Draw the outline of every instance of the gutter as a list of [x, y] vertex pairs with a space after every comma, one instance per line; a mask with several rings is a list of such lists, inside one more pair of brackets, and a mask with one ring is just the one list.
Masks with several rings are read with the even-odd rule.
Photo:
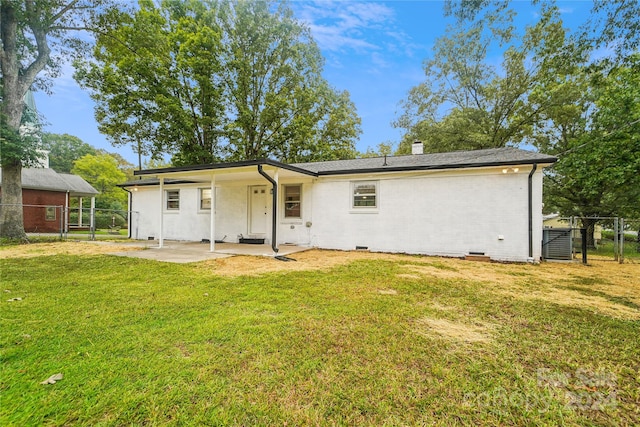
[[268, 180], [272, 185], [272, 231], [271, 246], [274, 252], [277, 254], [279, 250], [277, 246], [277, 185], [276, 181], [272, 178], [262, 169], [262, 164], [258, 163], [257, 166], [258, 173]]
[[490, 167], [495, 167], [533, 164], [535, 168], [540, 163], [551, 164], [555, 162], [555, 157], [546, 161], [538, 160], [531, 162], [521, 160], [475, 163], [441, 164], [430, 165], [396, 166], [392, 166], [369, 168], [318, 171], [316, 174], [319, 177], [323, 176], [336, 175], [365, 174], [385, 172], [399, 172], [422, 171], [432, 171], [458, 169], [472, 169]]
[[533, 211], [532, 188], [532, 178], [537, 169], [537, 163], [533, 163], [532, 169], [528, 176], [528, 227], [529, 259], [533, 262]]
[[299, 173], [311, 176], [317, 176], [316, 173], [300, 167], [283, 163], [269, 159], [259, 159], [255, 160], [249, 160], [233, 162], [195, 165], [144, 170], [134, 171], [134, 176], [150, 175], [154, 175], [162, 173], [183, 172], [209, 170], [226, 169], [244, 167], [248, 167], [258, 165], [266, 165]]

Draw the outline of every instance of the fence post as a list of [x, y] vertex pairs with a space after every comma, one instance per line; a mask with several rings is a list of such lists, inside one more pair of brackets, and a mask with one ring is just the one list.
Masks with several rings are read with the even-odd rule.
[[614, 218], [614, 260], [618, 262], [619, 256], [619, 243], [618, 241], [619, 235], [618, 236], [619, 228], [618, 217]]
[[59, 206], [60, 210], [60, 227], [59, 231], [60, 233], [60, 237], [61, 241], [63, 239], [64, 221], [64, 214], [65, 216], [64, 206]]
[[581, 237], [582, 263], [587, 265], [587, 228], [582, 228], [580, 229]]
[[619, 226], [620, 232], [619, 242], [620, 246], [619, 251], [619, 262], [621, 265], [624, 261], [624, 218], [620, 218], [620, 222]]
[[90, 219], [90, 240], [95, 240], [95, 198], [93, 197], [91, 198]]

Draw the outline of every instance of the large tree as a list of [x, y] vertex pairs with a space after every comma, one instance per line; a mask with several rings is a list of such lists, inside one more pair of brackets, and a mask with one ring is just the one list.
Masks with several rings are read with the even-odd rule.
[[91, 96], [96, 102], [96, 116], [100, 131], [106, 135], [114, 145], [131, 145], [139, 154], [186, 153], [184, 161], [208, 162], [216, 160], [218, 138], [221, 131], [222, 112], [220, 86], [215, 77], [220, 68], [220, 34], [215, 28], [216, 12], [209, 3], [197, 1], [177, 2], [164, 2], [158, 7], [151, 1], [140, 1], [138, 9], [113, 11], [100, 19], [101, 33], [97, 36], [93, 58], [81, 63], [75, 78], [83, 85], [91, 90]]
[[[402, 115], [393, 125], [406, 130], [399, 148], [400, 153], [410, 152], [411, 142], [422, 139], [428, 152], [433, 152], [502, 147], [509, 145], [517, 145], [531, 138], [533, 129], [546, 111], [565, 105], [568, 86], [559, 84], [554, 86], [554, 96], [536, 95], [543, 77], [553, 73], [557, 82], [563, 80], [584, 58], [566, 43], [566, 33], [556, 7], [542, 8], [540, 20], [534, 25], [527, 27], [521, 35], [517, 33], [512, 21], [514, 14], [509, 11], [494, 11], [485, 15], [483, 20], [449, 27], [446, 35], [437, 40], [432, 57], [425, 61], [425, 81], [410, 90], [407, 99], [401, 102]], [[503, 50], [501, 65], [490, 65], [489, 54]]]
[[127, 177], [119, 166], [119, 160], [112, 155], [103, 152], [95, 155], [88, 154], [76, 160], [73, 167], [72, 172], [82, 177], [101, 193], [96, 198], [96, 205], [98, 208], [111, 209], [126, 209], [127, 194], [121, 189], [117, 185], [123, 182]]
[[[624, 61], [640, 47], [640, 4], [637, 0], [596, 1], [592, 2], [591, 12], [588, 18], [573, 35], [576, 42], [586, 51], [601, 49], [611, 51], [618, 60]], [[446, 16], [454, 16], [458, 23], [464, 24], [482, 21], [486, 18], [487, 14], [502, 13], [509, 10], [509, 6], [514, 1], [506, 0], [445, 0], [444, 11]], [[531, 5], [541, 5], [555, 4], [555, 0], [530, 0]], [[603, 54], [601, 50], [599, 56]]]
[[37, 160], [37, 153], [29, 138], [23, 137], [19, 131], [24, 109], [23, 99], [29, 88], [46, 90], [48, 79], [56, 75], [63, 60], [60, 56], [66, 54], [82, 45], [82, 41], [73, 37], [75, 30], [87, 27], [96, 6], [104, 4], [105, 0], [0, 0], [0, 96], [2, 103], [0, 110], [0, 163], [2, 167], [2, 202], [0, 206], [0, 236], [15, 239], [26, 240], [23, 223], [21, 172], [23, 165], [29, 165]]
[[559, 161], [547, 171], [545, 183], [545, 208], [549, 211], [558, 211], [565, 215], [572, 215], [584, 217], [597, 216], [617, 216], [640, 217], [640, 55], [636, 54], [626, 59], [627, 65], [618, 67], [611, 70], [600, 68], [592, 72], [591, 79], [593, 103], [591, 120], [577, 132], [558, 138], [549, 139], [542, 148], [549, 153], [558, 155]]
[[96, 114], [101, 129], [113, 142], [130, 144], [151, 154], [171, 153], [174, 165], [272, 157], [286, 161], [355, 156], [354, 141], [360, 131], [360, 122], [347, 93], [341, 93], [330, 87], [321, 75], [323, 59], [307, 28], [295, 20], [286, 5], [262, 1], [219, 2], [215, 1], [165, 1], [158, 4], [142, 0], [136, 10], [106, 15], [102, 21], [103, 32], [97, 39], [94, 61], [84, 63], [76, 77], [86, 87], [90, 88], [97, 103]]
[[96, 149], [75, 136], [66, 134], [42, 133], [42, 148], [49, 152], [49, 167], [61, 173], [71, 173], [74, 161], [87, 154], [96, 154]]
[[[527, 101], [539, 110], [536, 119], [532, 124], [529, 141], [542, 152], [557, 155], [559, 160], [553, 167], [545, 169], [545, 210], [568, 216], [640, 216], [640, 143], [638, 139], [640, 128], [640, 79], [640, 58], [636, 52], [640, 42], [640, 3], [634, 0], [620, 0], [613, 2], [594, 2], [590, 18], [570, 37], [553, 37], [557, 32], [541, 32], [539, 38], [542, 48], [527, 61], [531, 63], [540, 62], [533, 89], [528, 93]], [[457, 18], [461, 25], [481, 22], [488, 16], [508, 13], [511, 2], [500, 0], [472, 0], [463, 2], [447, 1], [446, 11]], [[531, 2], [552, 10], [554, 2]]]

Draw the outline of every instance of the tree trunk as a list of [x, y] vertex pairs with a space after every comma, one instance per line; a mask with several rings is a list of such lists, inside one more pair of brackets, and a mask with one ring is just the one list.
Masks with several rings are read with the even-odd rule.
[[24, 228], [23, 216], [22, 195], [21, 174], [22, 166], [20, 162], [15, 163], [17, 164], [5, 165], [2, 169], [2, 179], [0, 215], [0, 236], [11, 239], [27, 241], [27, 237]]
[[[17, 40], [18, 36], [16, 11], [11, 3], [2, 1], [0, 9], [0, 33], [2, 37], [2, 52], [0, 52], [3, 78], [2, 107], [1, 112], [1, 125], [17, 131], [20, 125], [23, 109], [23, 97], [28, 86], [20, 82], [20, 68], [17, 53], [18, 49]], [[1, 184], [2, 198], [0, 205], [0, 237], [28, 241], [24, 230], [22, 196], [22, 185], [21, 178], [22, 164], [20, 160], [8, 159], [7, 152], [2, 160], [2, 180]]]

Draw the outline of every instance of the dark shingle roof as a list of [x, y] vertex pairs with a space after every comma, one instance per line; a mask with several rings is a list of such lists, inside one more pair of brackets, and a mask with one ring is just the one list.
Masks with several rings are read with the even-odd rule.
[[293, 166], [309, 170], [320, 175], [326, 175], [348, 173], [377, 172], [390, 171], [415, 170], [443, 169], [524, 164], [543, 163], [554, 163], [557, 159], [551, 156], [510, 147], [481, 150], [426, 154], [395, 156], [387, 156], [385, 166], [385, 157], [380, 157], [293, 164]]
[[[97, 195], [99, 192], [96, 190], [80, 176], [68, 174], [61, 174], [50, 168], [22, 168], [22, 187], [25, 189], [34, 189], [39, 190], [65, 192], [69, 191], [72, 196], [79, 196], [88, 197]], [[0, 170], [0, 178], [1, 176], [1, 168]]]
[[69, 191], [78, 195], [95, 195], [99, 193], [99, 192], [80, 176], [71, 174], [59, 173], [59, 174], [67, 183], [69, 187]]
[[[286, 164], [269, 159], [263, 159], [234, 162], [207, 164], [135, 171], [133, 175], [154, 175], [173, 172], [204, 171], [242, 167], [257, 165], [268, 165], [314, 176], [421, 170], [435, 170], [533, 164], [550, 164], [557, 161], [556, 157], [510, 147], [479, 150], [442, 153], [379, 157], [303, 163]], [[130, 181], [119, 185], [123, 187], [135, 185], [157, 185], [159, 181]]]

